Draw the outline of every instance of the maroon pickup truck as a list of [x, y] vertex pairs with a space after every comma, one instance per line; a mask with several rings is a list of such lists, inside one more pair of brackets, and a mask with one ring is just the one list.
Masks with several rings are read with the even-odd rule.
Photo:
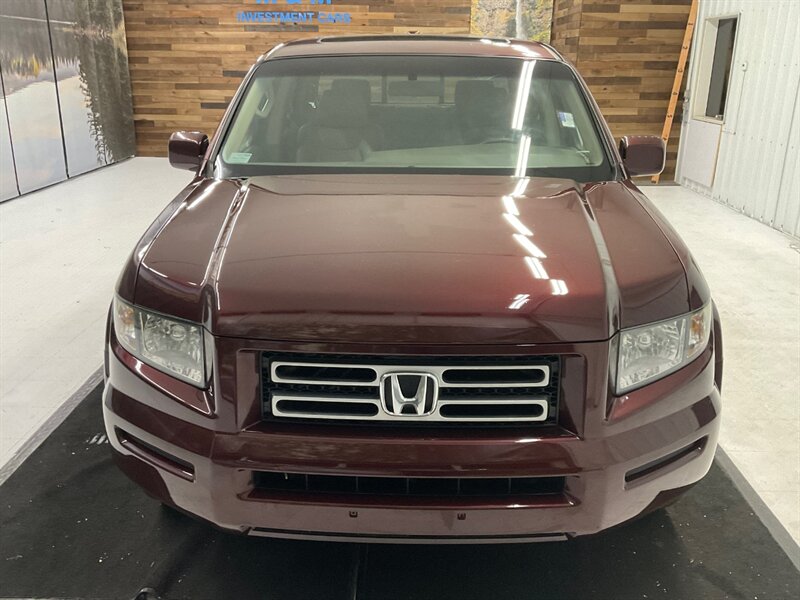
[[197, 132], [175, 133], [169, 143], [170, 162], [197, 174], [142, 236], [120, 277], [109, 316], [103, 406], [109, 439], [120, 468], [155, 499], [229, 530], [254, 535], [333, 540], [458, 543], [554, 540], [597, 532], [666, 505], [706, 475], [718, 438], [722, 363], [720, 323], [707, 286], [685, 244], [630, 178], [662, 171], [666, 152], [660, 138], [628, 136], [617, 147], [582, 79], [556, 51], [546, 45], [512, 40], [413, 36], [322, 38], [279, 45], [251, 67], [212, 140]]

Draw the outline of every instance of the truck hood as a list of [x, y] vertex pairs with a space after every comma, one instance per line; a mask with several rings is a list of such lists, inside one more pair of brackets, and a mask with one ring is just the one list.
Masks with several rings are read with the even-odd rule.
[[626, 185], [616, 182], [584, 186], [562, 179], [418, 175], [287, 175], [252, 179], [246, 182], [199, 180], [149, 240], [142, 240], [134, 302], [144, 307], [205, 324], [214, 335], [289, 341], [412, 344], [533, 344], [606, 340], [620, 328], [666, 318], [689, 311], [689, 296], [684, 267], [658, 223]]

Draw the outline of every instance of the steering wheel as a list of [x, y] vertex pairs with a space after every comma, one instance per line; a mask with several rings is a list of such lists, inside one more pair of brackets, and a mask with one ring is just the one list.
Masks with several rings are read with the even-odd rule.
[[[538, 145], [545, 142], [546, 136], [544, 128], [527, 126], [523, 133], [531, 138], [531, 141]], [[499, 135], [492, 137], [488, 137], [479, 143], [481, 144], [512, 143], [518, 143], [519, 139], [511, 136]]]
[[486, 144], [507, 143], [517, 143], [518, 140], [516, 140], [510, 137], [498, 137], [494, 138], [489, 138], [481, 141], [480, 144]]

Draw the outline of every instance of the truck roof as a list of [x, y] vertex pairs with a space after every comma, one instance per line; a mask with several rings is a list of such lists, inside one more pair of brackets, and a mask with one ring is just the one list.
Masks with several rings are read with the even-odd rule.
[[421, 35], [373, 35], [320, 37], [297, 40], [278, 45], [261, 58], [265, 59], [310, 56], [343, 55], [368, 55], [385, 54], [402, 55], [415, 54], [419, 55], [482, 56], [543, 59], [563, 61], [562, 56], [552, 47], [544, 43], [506, 38], [487, 38], [465, 36]]

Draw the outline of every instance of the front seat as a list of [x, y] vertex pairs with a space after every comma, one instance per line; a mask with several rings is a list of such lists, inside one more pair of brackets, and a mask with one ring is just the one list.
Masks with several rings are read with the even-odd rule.
[[455, 90], [455, 102], [456, 116], [464, 144], [474, 144], [492, 140], [507, 138], [511, 135], [511, 114], [508, 95], [505, 89], [497, 87], [490, 80], [462, 80], [457, 82]]
[[299, 129], [298, 139], [297, 162], [360, 162], [373, 150], [380, 146], [382, 135], [381, 129], [369, 121], [369, 88], [358, 85], [346, 85], [340, 84], [323, 93], [313, 120]]

